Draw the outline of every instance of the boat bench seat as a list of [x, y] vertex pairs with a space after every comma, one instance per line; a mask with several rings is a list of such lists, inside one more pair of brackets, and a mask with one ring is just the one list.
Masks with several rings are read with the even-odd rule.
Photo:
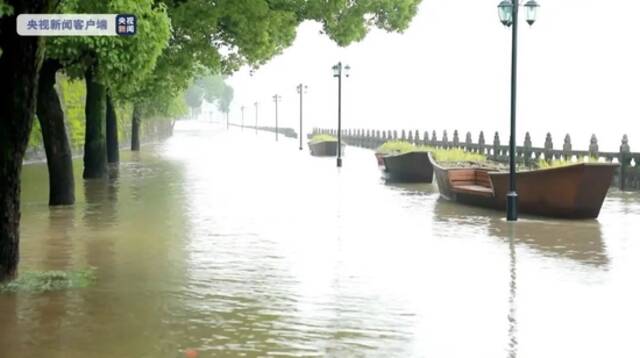
[[485, 196], [493, 196], [493, 191], [492, 184], [488, 172], [485, 170], [469, 169], [457, 169], [449, 171], [449, 180], [452, 191], [456, 192], [473, 194]]
[[493, 190], [490, 188], [484, 186], [476, 185], [462, 185], [460, 186], [456, 186], [451, 189], [454, 192], [461, 193], [465, 193], [484, 196], [489, 197], [493, 196]]

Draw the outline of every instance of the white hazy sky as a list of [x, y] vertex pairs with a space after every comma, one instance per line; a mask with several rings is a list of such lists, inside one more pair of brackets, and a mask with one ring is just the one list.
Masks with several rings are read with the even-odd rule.
[[[499, 130], [503, 145], [508, 141], [510, 74], [510, 31], [498, 23], [497, 1], [476, 1], [424, 0], [409, 29], [402, 34], [374, 30], [361, 42], [342, 49], [319, 32], [321, 25], [311, 22], [301, 24], [294, 45], [250, 76], [245, 68], [228, 80], [236, 94], [232, 108], [232, 121], [240, 122], [240, 105], [246, 105], [245, 120], [252, 125], [255, 118], [253, 103], [259, 101], [259, 125], [273, 125], [275, 116], [272, 95], [278, 92], [283, 98], [279, 108], [281, 126], [298, 128], [298, 99], [295, 87], [300, 81], [310, 86], [305, 101], [305, 133], [313, 127], [335, 128], [337, 124], [337, 80], [332, 77], [331, 66], [340, 61], [352, 66], [351, 77], [343, 81], [343, 128], [436, 130], [439, 138], [446, 128], [450, 139], [455, 128], [461, 131], [461, 141], [468, 130], [476, 141], [480, 129], [485, 131], [487, 142], [492, 141], [494, 131]], [[519, 45], [518, 126], [518, 143], [522, 142], [526, 130], [531, 132], [534, 145], [542, 146], [546, 132], [552, 132], [555, 147], [561, 147], [565, 133], [571, 133], [574, 149], [587, 149], [591, 132], [598, 135], [601, 150], [616, 151], [623, 134], [629, 134], [632, 150], [640, 151], [640, 20], [640, 2], [628, 0], [539, 0], [541, 6], [538, 20], [531, 29], [521, 18]]]

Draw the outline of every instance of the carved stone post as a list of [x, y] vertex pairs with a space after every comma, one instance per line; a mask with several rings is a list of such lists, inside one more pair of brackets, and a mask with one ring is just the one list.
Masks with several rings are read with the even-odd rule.
[[630, 147], [628, 143], [628, 136], [625, 134], [623, 137], [621, 146], [620, 147], [620, 166], [621, 164], [620, 173], [620, 190], [625, 190], [626, 177], [627, 167], [631, 164]]
[[417, 145], [421, 144], [420, 143], [419, 132], [418, 130], [415, 130], [414, 140], [414, 144]]
[[448, 148], [448, 138], [447, 131], [445, 130], [443, 131], [442, 144], [443, 148]]
[[408, 131], [408, 136], [407, 140], [409, 143], [413, 143], [413, 135], [411, 131]]
[[566, 134], [565, 139], [564, 137], [563, 152], [563, 156], [565, 161], [571, 161], [572, 157], [572, 148], [571, 139], [569, 134]]
[[596, 160], [599, 156], [599, 149], [598, 142], [597, 138], [595, 134], [592, 134], [590, 141], [589, 150], [589, 156], [592, 158], [596, 158]]
[[478, 145], [479, 153], [484, 155], [485, 153], [486, 155], [485, 140], [485, 139], [483, 131], [480, 131], [478, 142]]
[[476, 151], [471, 149], [472, 143], [472, 136], [470, 132], [468, 132], [466, 133], [465, 142], [465, 149], [468, 151], [474, 152]]
[[454, 148], [458, 148], [460, 143], [459, 142], [459, 137], [458, 130], [454, 130], [453, 137], [453, 146]]
[[401, 141], [406, 141], [406, 134], [404, 128], [401, 132]]
[[549, 163], [551, 163], [553, 159], [553, 145], [552, 138], [550, 133], [547, 133], [545, 140], [544, 149], [545, 160]]
[[434, 131], [433, 129], [432, 134], [431, 144], [435, 147], [437, 146], [437, 135], [435, 129]]
[[493, 149], [494, 153], [494, 158], [495, 160], [499, 160], [501, 155], [500, 142], [499, 133], [496, 131], [494, 135]]
[[530, 134], [529, 132], [526, 132], [525, 137], [523, 154], [524, 152], [524, 163], [527, 167], [531, 166], [532, 148], [532, 143], [531, 139]]
[[429, 145], [429, 138], [428, 131], [424, 131], [423, 136], [423, 144], [425, 145]]

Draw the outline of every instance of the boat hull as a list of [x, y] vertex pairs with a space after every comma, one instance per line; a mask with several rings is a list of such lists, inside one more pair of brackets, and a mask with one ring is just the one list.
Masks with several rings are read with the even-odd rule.
[[[518, 173], [516, 178], [519, 211], [539, 215], [570, 218], [597, 218], [610, 186], [617, 165], [601, 164], [589, 164], [588, 163], [556, 168]], [[505, 210], [509, 183], [509, 173], [490, 173], [496, 199], [496, 208]]]
[[[308, 143], [311, 155], [316, 156], [337, 156], [337, 150], [338, 146], [337, 141], [324, 141], [315, 143], [310, 142]], [[344, 154], [345, 145], [343, 144], [341, 147], [341, 154]]]
[[[611, 183], [615, 171], [618, 165], [602, 163], [582, 163], [556, 168], [519, 172], [516, 176], [519, 212], [529, 214], [544, 216], [575, 219], [592, 219], [597, 218]], [[468, 192], [460, 192], [452, 183], [451, 178], [457, 170], [470, 170], [466, 168], [444, 168], [440, 166], [430, 157], [441, 196], [446, 199], [470, 205], [479, 206], [502, 210], [506, 209], [506, 196], [509, 190], [509, 174], [502, 172], [488, 172], [491, 187], [490, 193], [485, 194]]]
[[384, 167], [384, 160], [385, 154], [377, 152], [374, 154], [376, 158], [377, 163], [379, 167]]
[[431, 183], [433, 179], [433, 167], [431, 163], [427, 152], [410, 152], [401, 154], [383, 156], [384, 172], [385, 178], [390, 181], [399, 182], [410, 182]]

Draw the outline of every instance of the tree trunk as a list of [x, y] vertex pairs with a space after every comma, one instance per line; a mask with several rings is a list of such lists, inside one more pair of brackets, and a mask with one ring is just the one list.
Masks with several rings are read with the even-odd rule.
[[85, 72], [86, 88], [87, 88], [85, 112], [86, 118], [86, 125], [84, 151], [84, 167], [83, 178], [87, 179], [104, 177], [106, 173], [106, 143], [105, 139], [106, 119], [106, 94], [105, 87], [97, 81], [95, 72], [98, 67], [94, 65]]
[[117, 117], [111, 95], [107, 95], [106, 100], [106, 126], [107, 148], [107, 159], [108, 163], [119, 163], [119, 145], [118, 140]]
[[[17, 272], [19, 257], [20, 188], [20, 179], [22, 164], [34, 118], [39, 68], [42, 62], [44, 51], [43, 40], [37, 37], [20, 37], [16, 32], [16, 15], [0, 17], [0, 47], [4, 51], [0, 57], [0, 253], [0, 283], [14, 278]], [[48, 1], [44, 0], [36, 1], [10, 0], [4, 2], [14, 7], [14, 14], [29, 13], [46, 13], [48, 9]]]
[[132, 123], [131, 146], [131, 151], [140, 151], [140, 137], [141, 115], [141, 110], [139, 104], [134, 104], [133, 110]]
[[56, 72], [62, 67], [56, 60], [46, 60], [42, 66], [39, 77], [37, 104], [37, 114], [42, 130], [43, 140], [46, 152], [49, 177], [49, 205], [53, 206], [60, 205], [72, 205], [75, 200], [75, 190], [72, 161], [72, 155], [65, 127], [64, 116], [58, 95], [54, 87]]

